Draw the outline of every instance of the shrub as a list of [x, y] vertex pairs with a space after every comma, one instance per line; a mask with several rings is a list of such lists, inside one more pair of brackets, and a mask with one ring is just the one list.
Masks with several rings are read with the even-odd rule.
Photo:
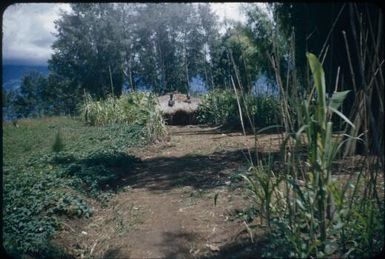
[[[202, 100], [202, 103], [199, 108], [197, 118], [200, 123], [205, 123], [215, 125], [222, 125], [225, 127], [232, 127], [239, 128], [241, 125], [237, 103], [236, 97], [233, 90], [228, 89], [226, 90], [214, 90], [205, 95]], [[272, 96], [255, 96], [248, 94], [241, 94], [241, 99], [240, 103], [243, 111], [243, 120], [247, 127], [254, 126], [259, 127], [263, 127], [279, 123], [278, 122], [278, 118], [279, 104], [276, 98]], [[250, 119], [252, 124], [250, 126]]]
[[124, 94], [118, 98], [109, 96], [107, 99], [98, 101], [92, 99], [92, 98], [88, 93], [85, 97], [85, 101], [81, 109], [81, 113], [82, 117], [87, 124], [95, 126], [100, 126], [116, 124], [136, 125], [142, 127], [144, 137], [152, 141], [160, 139], [166, 135], [166, 130], [165, 123], [160, 111], [156, 108], [156, 100], [154, 95], [150, 93], [138, 92], [132, 92], [134, 93]]

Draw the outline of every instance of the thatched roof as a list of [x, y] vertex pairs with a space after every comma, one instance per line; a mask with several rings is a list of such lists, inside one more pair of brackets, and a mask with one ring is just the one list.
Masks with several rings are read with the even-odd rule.
[[190, 97], [190, 104], [187, 100], [187, 96], [184, 94], [174, 94], [173, 96], [173, 100], [175, 100], [173, 107], [168, 105], [171, 96], [167, 95], [160, 96], [156, 99], [158, 99], [158, 106], [161, 111], [165, 114], [169, 115], [174, 114], [179, 111], [182, 111], [186, 113], [193, 113], [197, 111], [198, 107], [201, 102], [200, 98], [192, 97]]

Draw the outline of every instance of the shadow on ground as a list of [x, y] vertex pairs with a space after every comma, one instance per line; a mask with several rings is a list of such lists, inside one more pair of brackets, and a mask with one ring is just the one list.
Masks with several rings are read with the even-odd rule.
[[112, 249], [108, 249], [104, 254], [102, 258], [104, 259], [117, 258], [126, 258], [127, 256], [127, 254], [123, 254], [121, 253], [121, 249], [119, 248], [114, 248]]
[[51, 163], [61, 167], [64, 175], [70, 176], [78, 180], [81, 182], [80, 186], [88, 191], [92, 190], [97, 191], [115, 191], [119, 189], [125, 176], [136, 169], [141, 162], [140, 159], [122, 152], [117, 152], [111, 151], [109, 152], [99, 151], [90, 154], [82, 159], [78, 159], [71, 154], [64, 153], [58, 153], [52, 158]]
[[236, 241], [230, 243], [222, 247], [221, 247], [220, 251], [210, 253], [204, 256], [198, 257], [201, 259], [220, 259], [224, 258], [228, 259], [243, 258], [261, 258], [260, 253], [261, 255], [261, 248], [263, 245], [263, 241], [257, 241], [253, 243], [251, 242], [250, 238], [244, 237]]
[[[165, 255], [165, 258], [184, 258], [191, 257], [191, 253], [192, 249], [191, 244], [192, 243], [199, 238], [196, 233], [182, 232], [175, 233], [171, 232], [165, 232], [163, 235], [163, 240], [162, 244], [159, 244], [163, 247], [161, 249], [163, 254]], [[172, 246], [169, 245], [172, 244]]]
[[[99, 152], [91, 154], [87, 157], [82, 159], [77, 159], [70, 155], [62, 154], [55, 157], [52, 162], [59, 166], [63, 167], [65, 174], [75, 177], [81, 180], [85, 189], [94, 188], [101, 191], [118, 191], [120, 188], [128, 185], [133, 188], [147, 188], [148, 190], [158, 192], [180, 187], [189, 186], [195, 189], [210, 189], [226, 184], [232, 176], [238, 172], [244, 172], [249, 166], [247, 149], [216, 152], [209, 155], [188, 155], [180, 157], [159, 157], [143, 160], [134, 157], [121, 152]], [[276, 153], [258, 153], [259, 160], [266, 158], [270, 155], [273, 161], [280, 154]], [[256, 158], [255, 153], [251, 153], [251, 157]]]
[[[161, 246], [165, 245], [164, 246], [163, 254], [165, 255], [165, 258], [194, 258], [207, 259], [236, 258], [260, 258], [260, 253], [263, 246], [266, 241], [263, 241], [264, 236], [260, 238], [260, 241], [251, 242], [250, 238], [246, 235], [238, 239], [223, 246], [221, 246], [219, 251], [212, 251], [208, 248], [204, 247], [203, 251], [200, 248], [199, 250], [191, 246], [195, 240], [200, 238], [193, 233], [182, 232], [178, 233], [170, 233], [166, 232], [164, 235], [164, 240]], [[204, 255], [198, 256], [193, 253], [202, 254], [202, 251]], [[174, 244], [171, 247], [170, 244]]]
[[[151, 191], [160, 191], [169, 190], [177, 187], [190, 186], [196, 189], [211, 189], [225, 184], [234, 173], [243, 172], [248, 168], [247, 153], [247, 149], [241, 149], [233, 151], [219, 152], [208, 155], [188, 155], [181, 157], [159, 157], [145, 160], [138, 166], [137, 170], [130, 173], [124, 182], [134, 188], [146, 188]], [[259, 154], [260, 157], [266, 157], [268, 154]]]

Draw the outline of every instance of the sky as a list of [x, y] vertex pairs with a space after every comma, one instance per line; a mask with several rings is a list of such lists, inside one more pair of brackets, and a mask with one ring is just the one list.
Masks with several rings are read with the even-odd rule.
[[[3, 14], [3, 40], [2, 44], [3, 56], [3, 64], [45, 65], [53, 52], [51, 46], [55, 39], [54, 34], [55, 32], [54, 21], [59, 18], [60, 10], [71, 11], [69, 4], [57, 3], [29, 3], [27, 4], [15, 4], [8, 7]], [[224, 17], [245, 23], [246, 19], [241, 13], [240, 8], [240, 3], [210, 3], [213, 9], [219, 17], [222, 22]]]
[[54, 40], [54, 35], [51, 33], [55, 32], [54, 22], [59, 16], [59, 9], [70, 10], [69, 4], [59, 4], [35, 3], [33, 4], [15, 4], [8, 7], [3, 14], [3, 40], [2, 44], [3, 56], [3, 64], [13, 64], [40, 65], [46, 64], [52, 52], [51, 45]]

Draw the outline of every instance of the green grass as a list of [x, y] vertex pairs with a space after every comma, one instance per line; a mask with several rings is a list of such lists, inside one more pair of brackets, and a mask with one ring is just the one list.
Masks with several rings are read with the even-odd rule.
[[[92, 210], [86, 200], [95, 199], [103, 201], [120, 186], [114, 186], [115, 181], [124, 174], [129, 173], [133, 166], [138, 160], [134, 157], [127, 154], [127, 148], [133, 146], [144, 145], [150, 141], [145, 135], [141, 127], [133, 125], [118, 125], [114, 124], [101, 127], [86, 126], [82, 121], [76, 118], [53, 117], [40, 119], [20, 120], [18, 129], [10, 123], [3, 124], [3, 188], [4, 204], [3, 208], [4, 222], [3, 234], [5, 247], [8, 252], [17, 257], [23, 254], [28, 254], [40, 257], [56, 255], [58, 249], [49, 244], [49, 240], [61, 226], [61, 217], [87, 217], [92, 216]], [[55, 152], [51, 149], [58, 141], [58, 134], [60, 130], [60, 148]]]

